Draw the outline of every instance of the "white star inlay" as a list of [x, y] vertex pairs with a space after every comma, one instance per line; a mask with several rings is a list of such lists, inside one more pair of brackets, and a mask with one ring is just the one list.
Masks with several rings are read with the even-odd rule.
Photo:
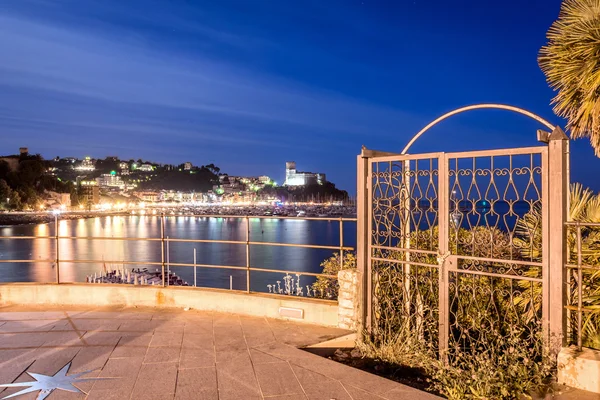
[[55, 389], [78, 393], [76, 392], [84, 393], [80, 389], [73, 385], [76, 383], [104, 379], [111, 379], [109, 378], [78, 378], [81, 376], [89, 373], [93, 371], [86, 371], [68, 376], [66, 375], [71, 365], [70, 361], [60, 370], [52, 376], [27, 372], [27, 373], [36, 380], [32, 382], [23, 382], [7, 384], [0, 384], [0, 387], [29, 387], [13, 394], [5, 397], [3, 399], [11, 398], [31, 392], [40, 391], [37, 397], [37, 400], [43, 400], [52, 393]]

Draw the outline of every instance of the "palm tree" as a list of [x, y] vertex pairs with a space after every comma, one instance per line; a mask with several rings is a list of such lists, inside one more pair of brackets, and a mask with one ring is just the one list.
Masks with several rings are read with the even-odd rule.
[[[572, 305], [576, 303], [577, 285], [582, 284], [582, 304], [588, 311], [584, 313], [582, 336], [583, 346], [600, 349], [600, 270], [592, 269], [583, 269], [582, 274], [582, 283], [578, 282], [576, 270], [571, 270], [570, 301]], [[527, 260], [541, 261], [542, 242], [541, 237], [541, 227], [542, 216], [540, 207], [533, 209], [518, 222], [516, 231], [517, 236], [514, 240], [516, 246], [521, 249], [521, 256]], [[589, 189], [585, 188], [578, 183], [571, 185], [570, 196], [570, 207], [568, 220], [586, 223], [600, 223], [600, 194], [595, 194]], [[539, 304], [542, 294], [542, 285], [534, 286], [522, 281], [521, 286], [523, 290], [521, 295], [515, 298], [515, 304], [521, 307], [523, 314], [528, 320], [532, 320], [540, 313]], [[597, 265], [600, 261], [600, 229], [584, 226], [581, 233], [582, 239], [582, 245], [581, 252], [583, 265]], [[575, 264], [577, 259], [577, 238], [575, 230], [571, 228], [568, 232], [567, 243], [569, 250], [571, 264]], [[575, 321], [570, 322], [576, 330]], [[535, 274], [525, 274], [533, 277]]]
[[588, 137], [597, 156], [600, 156], [600, 0], [564, 0], [558, 19], [550, 28], [547, 34], [548, 43], [540, 51], [538, 61], [541, 68], [545, 75], [550, 86], [558, 92], [552, 101], [555, 113], [559, 116], [567, 119], [567, 127], [571, 132], [571, 138], [579, 138]]

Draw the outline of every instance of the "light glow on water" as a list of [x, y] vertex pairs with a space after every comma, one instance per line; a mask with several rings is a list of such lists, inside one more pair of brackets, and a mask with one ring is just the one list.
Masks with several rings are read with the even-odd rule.
[[[59, 248], [61, 260], [98, 260], [96, 264], [60, 262], [61, 282], [85, 282], [85, 277], [101, 271], [104, 259], [108, 269], [122, 268], [122, 261], [161, 261], [160, 241], [76, 240], [61, 239]], [[270, 219], [250, 218], [250, 240], [260, 242], [275, 242], [339, 246], [339, 224], [325, 221], [311, 221], [295, 219]], [[59, 220], [59, 232], [61, 236], [94, 237], [135, 237], [160, 238], [160, 217], [151, 215], [139, 216], [115, 216], [76, 220]], [[166, 217], [165, 222], [165, 235], [173, 239], [218, 239], [246, 242], [246, 218]], [[258, 268], [321, 272], [320, 263], [335, 251], [330, 250], [254, 245], [250, 247], [251, 266]], [[169, 242], [169, 258], [172, 263], [193, 263], [193, 252], [196, 247], [198, 264], [226, 265], [246, 267], [246, 244]], [[33, 240], [0, 240], [0, 259], [25, 259], [30, 260], [55, 259], [55, 242], [53, 238]], [[29, 263], [0, 264], [0, 282], [54, 282], [55, 274], [52, 263], [33, 262]], [[234, 289], [245, 290], [246, 279], [245, 272], [240, 270], [198, 268], [198, 286], [229, 288], [229, 277], [232, 276]], [[54, 223], [0, 228], [0, 236], [20, 235], [54, 236]], [[267, 291], [267, 285], [283, 278], [283, 274], [251, 272], [251, 289], [255, 291]], [[356, 235], [356, 224], [344, 222], [344, 235], [345, 245], [354, 247]], [[193, 286], [193, 267], [172, 267], [170, 269]], [[309, 285], [311, 277], [303, 277], [303, 282]], [[157, 266], [147, 266], [148, 270], [154, 271]]]

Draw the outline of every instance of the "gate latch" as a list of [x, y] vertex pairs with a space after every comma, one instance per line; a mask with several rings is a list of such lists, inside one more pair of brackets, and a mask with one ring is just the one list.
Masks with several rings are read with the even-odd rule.
[[437, 261], [439, 265], [439, 275], [442, 282], [444, 281], [445, 272], [444, 268], [444, 264], [447, 258], [451, 255], [450, 251], [448, 251], [444, 254], [439, 253], [437, 257]]
[[447, 258], [451, 255], [450, 251], [448, 251], [444, 254], [438, 254], [437, 259], [438, 264], [441, 266], [442, 266]]

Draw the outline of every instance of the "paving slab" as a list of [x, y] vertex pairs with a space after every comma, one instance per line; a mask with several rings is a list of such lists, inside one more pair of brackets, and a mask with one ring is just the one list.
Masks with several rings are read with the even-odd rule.
[[[33, 382], [28, 372], [52, 376], [68, 365], [67, 378], [86, 371], [83, 377], [91, 380], [76, 383], [79, 392], [53, 391], [47, 399], [131, 399], [282, 400], [360, 400], [433, 399], [432, 395], [312, 354], [297, 347], [312, 345], [348, 334], [348, 331], [293, 322], [212, 312], [115, 307], [70, 307], [65, 309], [37, 306], [38, 307], [14, 306], [0, 307], [0, 383]], [[19, 392], [20, 388], [0, 388], [0, 398]], [[17, 400], [36, 399], [38, 391], [14, 397]]]
[[219, 397], [218, 392], [216, 369], [215, 367], [209, 367], [205, 368], [197, 368], [182, 370], [179, 371], [177, 378], [177, 390], [175, 398], [177, 400], [193, 400], [197, 399], [204, 400], [218, 400]]
[[281, 362], [277, 363], [270, 363], [254, 365], [254, 370], [264, 397], [291, 394], [301, 394], [304, 392], [302, 388], [290, 366], [287, 362]]

